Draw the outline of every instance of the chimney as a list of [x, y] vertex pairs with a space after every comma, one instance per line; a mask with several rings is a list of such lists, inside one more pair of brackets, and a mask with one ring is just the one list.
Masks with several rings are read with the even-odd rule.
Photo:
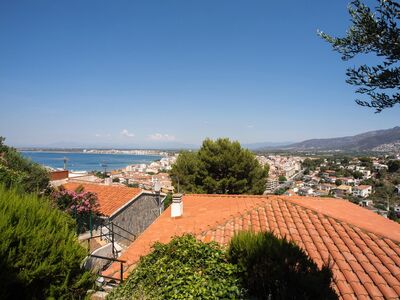
[[160, 216], [163, 210], [163, 206], [161, 200], [160, 194], [161, 190], [161, 185], [157, 180], [153, 186], [153, 188], [157, 204], [159, 208], [159, 212]]
[[104, 179], [104, 184], [107, 185], [112, 185], [112, 178], [108, 177]]
[[182, 194], [174, 194], [172, 199], [171, 210], [171, 216], [172, 218], [181, 217], [183, 214], [183, 207]]

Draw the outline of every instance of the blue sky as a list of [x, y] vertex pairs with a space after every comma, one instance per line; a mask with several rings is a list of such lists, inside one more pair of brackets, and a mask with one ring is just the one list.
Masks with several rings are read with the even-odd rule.
[[342, 36], [349, 24], [346, 1], [222, 1], [175, 1], [87, 1], [0, 1], [0, 135], [5, 136], [8, 144], [17, 146], [40, 145], [60, 145], [83, 146], [91, 145], [138, 146], [150, 146], [177, 143], [198, 144], [206, 137], [229, 137], [245, 143], [270, 141], [274, 142], [297, 141], [312, 138], [350, 135], [370, 130], [394, 127], [398, 125], [399, 107], [377, 114], [354, 103], [354, 88], [345, 83], [345, 68], [361, 61], [342, 62], [338, 54], [332, 51], [329, 45], [317, 36], [317, 29]]

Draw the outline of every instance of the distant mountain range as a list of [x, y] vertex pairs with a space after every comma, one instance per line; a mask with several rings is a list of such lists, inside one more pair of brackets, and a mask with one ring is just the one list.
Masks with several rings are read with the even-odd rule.
[[[306, 140], [301, 142], [295, 143], [280, 147], [272, 147], [276, 149], [299, 151], [332, 151], [336, 150], [345, 151], [379, 151], [383, 152], [400, 151], [400, 128], [398, 126], [390, 129], [371, 131], [352, 136], [334, 138], [314, 139]], [[269, 146], [267, 149], [272, 149]]]
[[292, 142], [258, 142], [256, 143], [252, 143], [242, 144], [243, 147], [248, 149], [251, 150], [256, 150], [264, 148], [274, 148], [283, 147], [294, 143]]

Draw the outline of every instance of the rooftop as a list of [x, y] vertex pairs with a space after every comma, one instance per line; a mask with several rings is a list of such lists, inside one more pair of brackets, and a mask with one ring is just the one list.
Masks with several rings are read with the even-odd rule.
[[[342, 299], [384, 299], [398, 299], [400, 292], [400, 225], [363, 208], [344, 200], [309, 197], [211, 195], [185, 195], [183, 199], [184, 213], [180, 218], [170, 218], [170, 207], [128, 248], [121, 258], [127, 261], [128, 267], [125, 272], [126, 277], [142, 255], [148, 254], [153, 243], [157, 241], [167, 243], [173, 236], [191, 232], [203, 241], [215, 241], [223, 245], [228, 243], [236, 231], [249, 229], [257, 231], [262, 230], [269, 230], [281, 237], [285, 236], [304, 249], [313, 260], [320, 266], [331, 261], [334, 275], [334, 287]], [[113, 264], [105, 273], [111, 275], [120, 268]]]
[[111, 216], [122, 207], [138, 196], [142, 191], [138, 188], [133, 188], [122, 186], [105, 185], [74, 182], [69, 182], [63, 185], [67, 190], [73, 190], [82, 185], [85, 191], [95, 193], [98, 198], [99, 208], [101, 213], [106, 216]]

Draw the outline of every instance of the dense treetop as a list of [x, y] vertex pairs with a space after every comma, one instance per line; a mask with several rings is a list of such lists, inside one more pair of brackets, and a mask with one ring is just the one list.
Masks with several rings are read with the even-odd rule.
[[257, 160], [254, 154], [248, 150], [242, 148], [239, 142], [233, 142], [226, 138], [222, 138], [215, 141], [207, 139], [203, 142], [202, 146], [198, 152], [193, 152], [185, 151], [180, 154], [170, 173], [175, 189], [179, 186], [180, 192], [199, 193], [236, 194], [262, 194], [265, 189], [266, 178], [268, 173], [268, 168], [262, 167]]

